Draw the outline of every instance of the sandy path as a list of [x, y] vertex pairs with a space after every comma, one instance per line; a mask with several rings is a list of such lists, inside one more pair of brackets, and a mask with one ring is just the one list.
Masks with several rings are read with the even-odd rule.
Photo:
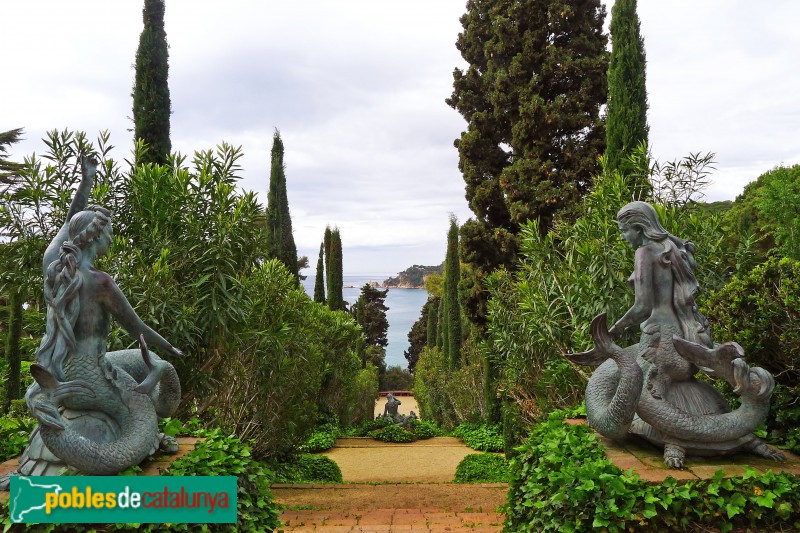
[[323, 454], [333, 460], [339, 465], [345, 482], [359, 483], [372, 482], [401, 482], [448, 483], [453, 481], [457, 465], [465, 456], [476, 452], [465, 446], [459, 439], [451, 437], [437, 437], [406, 444], [385, 443], [369, 438], [338, 439], [335, 447]]

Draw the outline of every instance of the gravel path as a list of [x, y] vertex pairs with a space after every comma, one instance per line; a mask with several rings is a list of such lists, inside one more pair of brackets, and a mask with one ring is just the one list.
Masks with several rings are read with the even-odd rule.
[[465, 446], [459, 439], [451, 437], [437, 437], [406, 444], [385, 443], [369, 438], [360, 438], [338, 439], [335, 447], [323, 453], [339, 465], [345, 482], [359, 483], [374, 482], [406, 482], [449, 483], [453, 481], [457, 465], [467, 455], [477, 452]]
[[338, 439], [335, 447], [324, 453], [339, 465], [346, 483], [341, 485], [273, 485], [272, 489], [277, 501], [288, 507], [281, 515], [284, 531], [324, 533], [355, 532], [369, 533], [403, 531], [496, 533], [502, 530], [503, 515], [498, 513], [498, 508], [505, 503], [508, 487], [504, 484], [452, 484], [457, 465], [466, 455], [477, 452], [466, 447], [457, 438], [439, 437], [407, 444], [383, 443], [370, 438]]

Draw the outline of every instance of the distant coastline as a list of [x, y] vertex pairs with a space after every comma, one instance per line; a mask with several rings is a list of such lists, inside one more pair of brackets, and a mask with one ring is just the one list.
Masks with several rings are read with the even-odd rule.
[[391, 277], [385, 280], [380, 284], [381, 288], [425, 289], [425, 278], [430, 275], [436, 273], [442, 276], [444, 268], [444, 262], [441, 265], [435, 266], [414, 265], [399, 273], [396, 277]]

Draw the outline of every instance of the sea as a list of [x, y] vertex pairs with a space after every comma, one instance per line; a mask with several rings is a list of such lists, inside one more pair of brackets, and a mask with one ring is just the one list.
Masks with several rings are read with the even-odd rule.
[[[399, 366], [407, 369], [407, 361], [404, 356], [404, 352], [409, 348], [408, 334], [414, 322], [419, 318], [421, 310], [427, 299], [427, 292], [423, 289], [413, 289], [389, 288], [385, 302], [388, 309], [386, 313], [389, 326], [387, 336], [388, 342], [385, 361], [387, 366]], [[351, 305], [356, 302], [361, 292], [361, 287], [370, 282], [374, 282], [379, 285], [385, 280], [398, 274], [387, 274], [343, 275], [343, 298]], [[308, 275], [302, 283], [304, 290], [309, 296], [313, 297], [315, 275]]]

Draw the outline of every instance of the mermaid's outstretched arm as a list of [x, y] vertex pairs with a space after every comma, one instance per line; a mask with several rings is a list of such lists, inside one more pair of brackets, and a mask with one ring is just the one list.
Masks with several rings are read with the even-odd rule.
[[111, 314], [123, 327], [130, 335], [137, 339], [143, 336], [145, 341], [150, 345], [159, 347], [171, 355], [178, 356], [183, 356], [182, 352], [173, 346], [159, 334], [143, 322], [112, 278], [103, 272], [94, 271], [101, 288], [100, 293], [105, 310]]
[[90, 194], [94, 184], [94, 180], [98, 163], [92, 156], [80, 156], [82, 178], [68, 211], [66, 219], [60, 230], [53, 239], [46, 250], [43, 259], [43, 272], [46, 276], [47, 267], [58, 258], [61, 246], [68, 238], [68, 228], [71, 218], [76, 214], [86, 208]]

